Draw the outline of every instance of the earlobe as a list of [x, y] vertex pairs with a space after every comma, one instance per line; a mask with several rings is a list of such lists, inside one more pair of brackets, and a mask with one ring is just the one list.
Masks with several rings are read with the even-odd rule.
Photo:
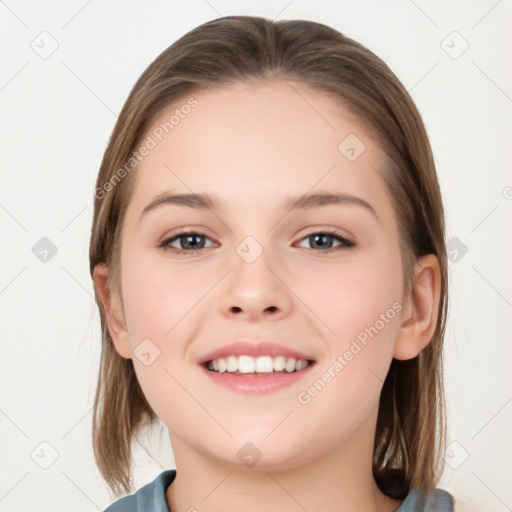
[[401, 360], [407, 360], [416, 357], [430, 342], [437, 326], [441, 289], [441, 279], [439, 263], [436, 255], [430, 254], [419, 259], [415, 266], [413, 287], [409, 296], [405, 298], [400, 328], [394, 347], [394, 358]]
[[110, 289], [108, 281], [108, 268], [103, 264], [98, 264], [93, 271], [93, 281], [101, 308], [104, 313], [108, 329], [117, 351], [121, 356], [128, 359], [132, 358], [132, 354], [128, 331], [127, 331], [125, 318], [118, 300], [114, 295]]

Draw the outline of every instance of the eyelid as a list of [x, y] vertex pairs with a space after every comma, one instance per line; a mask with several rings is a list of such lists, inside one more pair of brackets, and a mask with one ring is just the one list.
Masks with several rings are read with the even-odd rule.
[[314, 225], [308, 226], [302, 230], [305, 234], [300, 235], [299, 239], [301, 240], [305, 237], [310, 236], [314, 234], [324, 234], [340, 238], [355, 245], [356, 241], [356, 237], [348, 231], [339, 227], [328, 226], [328, 225], [323, 226], [321, 225]]

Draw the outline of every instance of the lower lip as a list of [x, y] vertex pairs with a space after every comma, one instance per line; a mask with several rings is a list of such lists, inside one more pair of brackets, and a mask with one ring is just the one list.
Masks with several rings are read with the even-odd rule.
[[205, 367], [201, 366], [201, 368], [214, 383], [224, 386], [231, 390], [239, 393], [252, 394], [262, 394], [276, 391], [300, 381], [303, 378], [308, 375], [315, 363], [311, 363], [308, 367], [300, 371], [285, 373], [279, 373], [267, 375], [256, 375], [252, 374], [242, 375], [238, 375], [227, 372], [222, 373], [209, 371]]

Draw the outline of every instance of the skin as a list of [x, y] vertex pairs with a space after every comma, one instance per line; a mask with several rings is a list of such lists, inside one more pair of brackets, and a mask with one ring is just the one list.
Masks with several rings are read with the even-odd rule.
[[[133, 359], [137, 377], [152, 408], [168, 428], [177, 468], [177, 478], [167, 491], [166, 500], [172, 512], [244, 510], [249, 511], [395, 511], [401, 503], [381, 494], [372, 477], [371, 464], [379, 395], [391, 360], [413, 358], [429, 343], [437, 321], [440, 285], [438, 262], [432, 254], [419, 260], [414, 270], [415, 292], [405, 295], [397, 220], [384, 181], [374, 169], [383, 168], [384, 154], [353, 115], [331, 98], [297, 83], [249, 81], [195, 93], [198, 104], [142, 161], [123, 227], [121, 250], [122, 303], [107, 287], [107, 269], [101, 264], [94, 270], [94, 283], [109, 313], [109, 329], [120, 356]], [[272, 340], [311, 355], [317, 361], [309, 376], [291, 386], [263, 396], [242, 395], [211, 383], [196, 363], [206, 353], [239, 338], [254, 340]], [[300, 404], [296, 396], [316, 381], [351, 344], [358, 334], [379, 319], [396, 302], [403, 308], [308, 404]], [[354, 203], [287, 211], [284, 204], [290, 195], [321, 191], [350, 194], [370, 203], [376, 214]], [[140, 218], [142, 210], [164, 190], [179, 193], [203, 192], [218, 196], [221, 208], [200, 210], [176, 205], [162, 205]], [[190, 255], [162, 249], [158, 244], [183, 228], [191, 228], [206, 235], [198, 240], [206, 247]], [[349, 134], [355, 134], [367, 147], [352, 163], [337, 148]], [[246, 236], [254, 237], [264, 252], [249, 265], [235, 250]], [[135, 348], [148, 337], [161, 353], [148, 367], [132, 354]], [[356, 244], [349, 248], [330, 238], [324, 253], [308, 236], [332, 230]], [[254, 467], [245, 467], [236, 454], [247, 442], [253, 443], [263, 455]], [[154, 126], [168, 119], [177, 104], [164, 110]], [[186, 239], [176, 239], [171, 246], [187, 250]]]

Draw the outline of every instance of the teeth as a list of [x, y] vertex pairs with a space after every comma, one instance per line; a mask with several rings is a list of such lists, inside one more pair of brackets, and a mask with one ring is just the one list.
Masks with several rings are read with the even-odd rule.
[[256, 358], [245, 355], [238, 356], [230, 355], [224, 358], [219, 358], [208, 363], [209, 370], [221, 373], [227, 372], [254, 373], [264, 373], [281, 372], [284, 370], [289, 373], [302, 370], [309, 366], [309, 362], [303, 359], [287, 358], [284, 356], [270, 357], [272, 356], [261, 356]]
[[295, 368], [296, 371], [299, 371], [307, 367], [308, 366], [308, 362], [304, 360], [297, 360]]
[[286, 358], [283, 356], [279, 356], [274, 358], [274, 362], [273, 365], [274, 371], [281, 371], [285, 369], [286, 362]]
[[287, 360], [285, 366], [285, 370], [288, 372], [292, 372], [295, 370], [296, 362], [295, 358], [291, 358]]
[[227, 366], [227, 370], [225, 371], [232, 372], [233, 372], [237, 370], [238, 368], [238, 361], [236, 356], [231, 356], [233, 355], [229, 356], [228, 356], [226, 360]]
[[261, 373], [266, 373], [273, 372], [274, 368], [273, 367], [273, 361], [272, 357], [268, 356], [257, 357], [255, 367], [256, 365], [256, 372]]
[[[237, 366], [239, 367], [234, 369], [230, 371], [236, 371], [237, 369], [242, 373], [255, 373], [256, 362], [254, 358], [249, 356], [243, 356], [243, 355], [238, 357], [238, 363]], [[235, 356], [229, 356], [230, 358]]]

